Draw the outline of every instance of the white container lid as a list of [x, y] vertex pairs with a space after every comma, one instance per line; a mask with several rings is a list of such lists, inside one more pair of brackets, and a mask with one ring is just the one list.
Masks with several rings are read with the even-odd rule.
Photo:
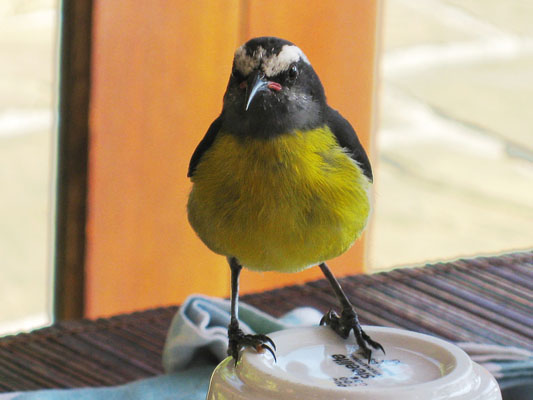
[[236, 399], [252, 399], [257, 400], [288, 399], [399, 400], [502, 400], [497, 383], [490, 373], [470, 359], [466, 353], [456, 346], [432, 336], [392, 328], [365, 326], [364, 330], [376, 341], [382, 344], [386, 351], [386, 356], [380, 351], [373, 351], [373, 357], [370, 364], [358, 353], [353, 334], [346, 340], [342, 339], [328, 327], [297, 328], [275, 332], [269, 335], [277, 347], [277, 363], [268, 352], [259, 354], [253, 349], [245, 350], [236, 368], [233, 360], [229, 357], [220, 363], [213, 373], [207, 400]]

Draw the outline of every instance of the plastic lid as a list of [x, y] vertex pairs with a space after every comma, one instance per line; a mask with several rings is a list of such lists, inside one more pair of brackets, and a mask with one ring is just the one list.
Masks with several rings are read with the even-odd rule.
[[269, 335], [276, 344], [277, 363], [268, 352], [259, 354], [253, 350], [246, 350], [236, 368], [232, 359], [228, 358], [219, 365], [213, 375], [207, 399], [373, 399], [415, 400], [419, 399], [500, 400], [501, 396], [495, 380], [487, 371], [471, 361], [467, 354], [454, 345], [427, 335], [391, 328], [369, 326], [364, 328], [369, 335], [384, 346], [387, 355], [375, 350], [370, 365], [358, 352], [353, 336], [345, 340], [326, 327], [299, 328], [276, 332]]

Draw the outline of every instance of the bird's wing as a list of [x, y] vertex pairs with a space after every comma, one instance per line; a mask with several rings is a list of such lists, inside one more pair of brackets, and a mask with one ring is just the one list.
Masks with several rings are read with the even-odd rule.
[[187, 175], [187, 177], [192, 177], [199, 162], [200, 162], [201, 158], [205, 151], [209, 149], [213, 143], [220, 129], [222, 121], [222, 115], [215, 119], [210, 126], [207, 132], [196, 148], [191, 158]]
[[373, 177], [371, 166], [367, 155], [364, 149], [360, 143], [355, 131], [348, 121], [338, 112], [329, 107], [326, 111], [326, 116], [327, 124], [335, 136], [340, 146], [347, 149], [349, 154], [353, 160], [355, 160], [361, 168], [364, 174], [372, 183]]

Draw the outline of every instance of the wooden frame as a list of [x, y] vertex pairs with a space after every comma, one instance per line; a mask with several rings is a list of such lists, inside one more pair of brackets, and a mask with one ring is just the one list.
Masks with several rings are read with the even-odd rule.
[[92, 18], [93, 0], [77, 1], [62, 0], [61, 19], [59, 96], [59, 122], [57, 146], [58, 163], [57, 168], [56, 226], [55, 241], [54, 320], [81, 318], [84, 314], [86, 220], [88, 143], [89, 139], [89, 116]]

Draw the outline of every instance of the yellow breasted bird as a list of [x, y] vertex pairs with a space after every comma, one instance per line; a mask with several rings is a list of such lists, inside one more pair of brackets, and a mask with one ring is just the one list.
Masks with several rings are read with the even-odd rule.
[[373, 340], [362, 330], [355, 310], [325, 262], [345, 252], [361, 234], [367, 222], [370, 206], [368, 190], [372, 182], [372, 172], [368, 158], [351, 125], [336, 111], [328, 106], [322, 84], [303, 52], [291, 42], [273, 37], [261, 37], [250, 40], [236, 50], [231, 74], [225, 95], [221, 114], [211, 125], [191, 157], [188, 174], [193, 183], [188, 203], [188, 217], [191, 225], [203, 242], [213, 251], [227, 257], [231, 270], [231, 321], [228, 327], [229, 353], [237, 363], [241, 349], [247, 346], [268, 350], [274, 355], [275, 344], [266, 335], [245, 335], [238, 326], [238, 291], [239, 275], [243, 266], [256, 271], [296, 272], [318, 264], [332, 287], [341, 305], [341, 315], [329, 310], [319, 323], [328, 325], [344, 339], [353, 331], [361, 353], [370, 360], [371, 348], [383, 350], [382, 346]]

